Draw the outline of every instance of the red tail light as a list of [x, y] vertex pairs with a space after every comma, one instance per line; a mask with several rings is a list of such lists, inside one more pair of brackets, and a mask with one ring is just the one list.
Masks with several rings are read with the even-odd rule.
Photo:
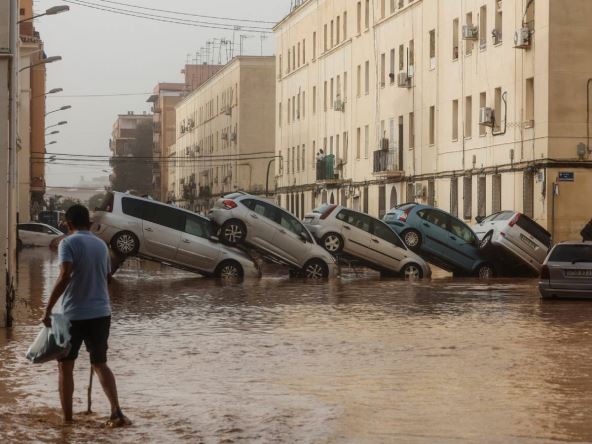
[[237, 203], [235, 201], [228, 199], [227, 199], [222, 202], [222, 203], [224, 207], [228, 210], [229, 210], [233, 209], [237, 207]]
[[548, 266], [544, 264], [541, 270], [541, 279], [549, 280], [550, 278], [550, 271]]
[[512, 227], [517, 223], [521, 215], [520, 213], [516, 213], [516, 214], [509, 223], [509, 226]]
[[399, 221], [403, 222], [407, 222], [406, 221], [412, 208], [407, 208], [399, 218]]
[[331, 205], [324, 211], [320, 217], [320, 220], [324, 220], [334, 211], [337, 206], [335, 205]]

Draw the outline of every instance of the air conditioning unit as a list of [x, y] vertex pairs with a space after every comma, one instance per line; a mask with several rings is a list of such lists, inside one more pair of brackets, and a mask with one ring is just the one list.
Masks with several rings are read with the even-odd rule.
[[237, 134], [236, 132], [232, 132], [230, 135], [230, 141], [232, 142], [236, 142], [237, 140]]
[[398, 87], [406, 88], [410, 88], [411, 86], [411, 79], [406, 71], [403, 71], [398, 74]]
[[221, 135], [221, 139], [224, 140], [226, 140], [227, 142], [228, 138], [228, 134], [226, 133], [222, 133]]
[[463, 25], [462, 32], [462, 36], [463, 40], [477, 40], [478, 38], [479, 31], [477, 26], [469, 25]]
[[495, 123], [495, 118], [494, 111], [492, 108], [486, 107], [482, 107], [481, 109], [480, 107], [479, 120], [479, 125], [484, 126], [493, 127]]
[[336, 99], [334, 102], [334, 111], [341, 112], [345, 111], [345, 102], [344, 102], [340, 99]]
[[382, 138], [381, 141], [381, 150], [384, 151], [388, 151], [389, 149], [389, 139], [387, 138]]
[[523, 27], [516, 31], [514, 37], [515, 48], [526, 49], [531, 46], [531, 33], [529, 27]]
[[424, 185], [420, 183], [416, 183], [415, 185], [414, 183], [414, 197], [417, 198], [424, 198], [425, 196], [425, 189]]

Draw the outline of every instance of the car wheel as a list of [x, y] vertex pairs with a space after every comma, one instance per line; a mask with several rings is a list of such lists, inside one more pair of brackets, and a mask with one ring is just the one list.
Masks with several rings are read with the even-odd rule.
[[480, 249], [485, 250], [489, 249], [491, 247], [491, 243], [493, 235], [493, 232], [490, 231], [484, 236], [480, 243]]
[[243, 275], [243, 270], [241, 266], [237, 263], [233, 261], [227, 261], [219, 265], [215, 273], [216, 277], [225, 281], [233, 281], [242, 279]]
[[479, 279], [489, 279], [494, 277], [495, 275], [495, 271], [492, 265], [486, 263], [479, 266], [476, 274]]
[[119, 254], [125, 257], [135, 255], [139, 250], [139, 241], [136, 235], [131, 232], [127, 231], [122, 232], [118, 233], [112, 238], [111, 243], [111, 247]]
[[223, 240], [226, 244], [231, 245], [237, 245], [245, 241], [246, 235], [246, 229], [243, 223], [235, 220], [231, 220], [226, 222], [222, 225], [220, 233]]
[[402, 277], [406, 280], [412, 280], [421, 279], [423, 276], [423, 272], [422, 268], [418, 265], [414, 263], [408, 263], [402, 268], [401, 273]]
[[328, 266], [321, 260], [317, 259], [313, 259], [306, 264], [303, 268], [303, 274], [305, 278], [313, 280], [319, 280], [328, 278], [329, 273]]
[[413, 229], [409, 229], [402, 233], [402, 238], [406, 246], [412, 250], [416, 250], [420, 247], [422, 240], [421, 235], [418, 231]]
[[343, 249], [344, 243], [343, 238], [339, 235], [335, 233], [328, 233], [323, 236], [321, 240], [321, 244], [325, 250], [332, 254], [336, 254], [340, 253]]

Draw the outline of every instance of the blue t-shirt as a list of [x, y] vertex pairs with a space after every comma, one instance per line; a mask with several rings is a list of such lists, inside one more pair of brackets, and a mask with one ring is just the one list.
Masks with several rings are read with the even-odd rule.
[[108, 248], [104, 242], [88, 231], [79, 231], [63, 239], [59, 245], [59, 264], [69, 262], [73, 264], [71, 279], [61, 299], [61, 311], [69, 320], [82, 320], [99, 318], [111, 315], [110, 300], [108, 290], [108, 276], [110, 272], [110, 260]]

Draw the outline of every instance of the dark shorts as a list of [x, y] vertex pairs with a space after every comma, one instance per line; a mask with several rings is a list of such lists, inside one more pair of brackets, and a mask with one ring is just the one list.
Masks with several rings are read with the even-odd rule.
[[107, 362], [108, 339], [110, 330], [111, 316], [85, 320], [79, 320], [71, 321], [71, 326], [70, 330], [71, 338], [71, 350], [67, 356], [59, 360], [60, 362], [69, 361], [73, 361], [77, 359], [82, 342], [84, 342], [87, 350], [90, 355], [90, 362], [93, 364], [101, 364]]

